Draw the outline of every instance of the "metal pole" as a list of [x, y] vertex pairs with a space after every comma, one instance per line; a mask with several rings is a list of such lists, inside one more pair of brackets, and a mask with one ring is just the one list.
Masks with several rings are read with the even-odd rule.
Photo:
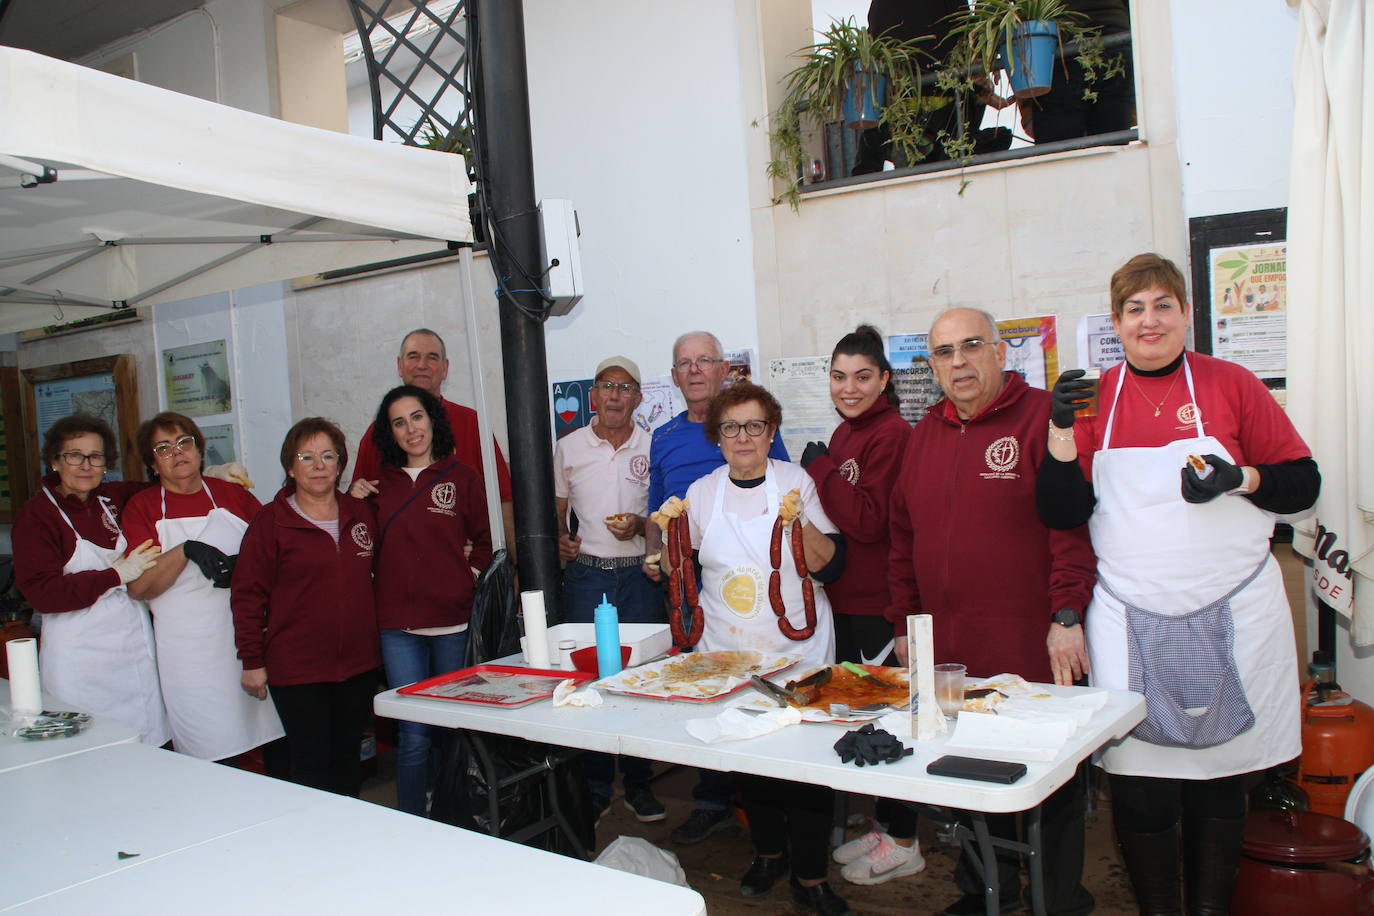
[[542, 297], [531, 288], [543, 277], [534, 186], [522, 2], [517, 0], [469, 0], [477, 32], [477, 121], [481, 161], [480, 175], [491, 228], [492, 263], [502, 290], [498, 297], [512, 471], [518, 569], [522, 589], [544, 590], [546, 607], [552, 620], [559, 620], [557, 536], [554, 502], [549, 392], [542, 318], [526, 313], [520, 306], [537, 313], [545, 307]]

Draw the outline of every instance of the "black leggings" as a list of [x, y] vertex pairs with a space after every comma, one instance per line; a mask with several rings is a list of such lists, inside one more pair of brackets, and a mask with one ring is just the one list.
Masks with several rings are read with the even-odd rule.
[[1154, 777], [1109, 775], [1113, 816], [1116, 828], [1127, 833], [1144, 834], [1160, 833], [1180, 822], [1185, 814], [1190, 818], [1233, 820], [1245, 817], [1247, 793], [1254, 780], [1254, 775], [1248, 773], [1206, 780]]
[[371, 700], [376, 688], [376, 671], [370, 670], [340, 682], [270, 686], [270, 694], [286, 732], [290, 761], [289, 781], [351, 797], [358, 797], [361, 781], [361, 769], [359, 755], [362, 733], [371, 709]]
[[791, 852], [791, 873], [800, 880], [826, 879], [829, 862], [829, 834], [834, 805], [834, 790], [829, 787], [745, 774], [734, 774], [749, 823], [752, 842], [756, 856], [771, 856]]

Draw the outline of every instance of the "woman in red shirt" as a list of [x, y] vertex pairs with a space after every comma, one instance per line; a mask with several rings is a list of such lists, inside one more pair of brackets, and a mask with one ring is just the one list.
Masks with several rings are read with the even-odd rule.
[[330, 421], [314, 416], [295, 423], [283, 442], [280, 459], [288, 480], [272, 502], [257, 514], [244, 536], [232, 583], [231, 600], [243, 691], [261, 700], [270, 694], [287, 734], [291, 782], [357, 797], [361, 780], [359, 749], [376, 682], [375, 671], [381, 661], [372, 585], [375, 516], [370, 504], [336, 490], [349, 458], [343, 432]]
[[[350, 492], [355, 496], [369, 496], [377, 511], [377, 556], [375, 591], [383, 660], [389, 686], [399, 687], [463, 667], [476, 578], [472, 568], [483, 569], [493, 560], [490, 530], [482, 478], [454, 456], [454, 437], [440, 400], [424, 389], [403, 384], [386, 393], [374, 421], [373, 439], [383, 460], [377, 487], [360, 478]], [[422, 816], [426, 814], [432, 727], [404, 720], [398, 724], [397, 799], [399, 809]]]

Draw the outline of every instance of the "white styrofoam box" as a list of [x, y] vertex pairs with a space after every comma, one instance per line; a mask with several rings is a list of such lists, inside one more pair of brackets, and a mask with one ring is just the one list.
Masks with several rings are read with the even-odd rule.
[[[671, 630], [667, 624], [619, 623], [620, 643], [632, 649], [627, 665], [634, 666], [653, 660], [666, 653], [672, 646]], [[558, 643], [565, 640], [575, 640], [577, 649], [595, 646], [595, 625], [590, 623], [564, 623], [548, 628], [546, 632], [550, 659], [556, 664], [559, 657]], [[521, 636], [521, 651], [524, 655], [525, 638]]]

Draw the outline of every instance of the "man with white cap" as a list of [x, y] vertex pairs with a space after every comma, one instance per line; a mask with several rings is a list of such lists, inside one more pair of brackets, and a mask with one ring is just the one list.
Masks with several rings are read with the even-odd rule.
[[[590, 424], [559, 439], [555, 450], [554, 467], [560, 558], [566, 563], [563, 580], [564, 621], [592, 623], [595, 608], [604, 598], [617, 607], [621, 623], [657, 623], [665, 620], [661, 590], [642, 571], [649, 476], [650, 437], [635, 423], [633, 413], [642, 401], [639, 366], [627, 357], [613, 355], [597, 365], [590, 398], [595, 415]], [[663, 821], [667, 812], [649, 791], [650, 762], [636, 758], [620, 757], [627, 806], [641, 822]], [[595, 753], [586, 757], [586, 774], [598, 813], [609, 805], [614, 774], [614, 758]]]

